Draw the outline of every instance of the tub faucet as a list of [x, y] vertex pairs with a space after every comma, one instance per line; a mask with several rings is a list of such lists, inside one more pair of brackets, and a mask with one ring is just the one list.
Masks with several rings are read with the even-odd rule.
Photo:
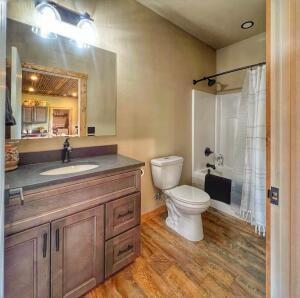
[[216, 169], [216, 166], [212, 164], [207, 163], [206, 166], [208, 168], [210, 168], [214, 170]]
[[69, 138], [67, 138], [64, 143], [63, 145], [62, 156], [62, 161], [63, 163], [70, 162], [70, 152], [72, 151], [72, 147], [71, 147], [69, 142]]

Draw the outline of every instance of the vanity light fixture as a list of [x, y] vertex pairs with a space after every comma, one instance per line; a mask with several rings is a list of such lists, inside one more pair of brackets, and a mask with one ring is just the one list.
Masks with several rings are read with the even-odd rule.
[[58, 37], [56, 33], [53, 29], [61, 22], [61, 18], [60, 15], [54, 6], [50, 4], [45, 2], [42, 2], [36, 5], [37, 17], [37, 26], [32, 28], [32, 31], [37, 34], [44, 38], [50, 39], [54, 39]]
[[37, 26], [33, 27], [32, 30], [35, 33], [44, 38], [57, 38], [57, 34], [63, 36], [75, 41], [78, 47], [83, 48], [89, 47], [89, 45], [94, 43], [96, 38], [96, 29], [93, 20], [88, 13], [80, 14], [52, 1], [37, 0], [39, 1], [35, 1], [37, 16], [36, 20]]
[[249, 29], [254, 26], [254, 22], [250, 20], [251, 21], [246, 21], [241, 24], [241, 28], [244, 29]]
[[81, 48], [88, 47], [88, 45], [94, 42], [96, 34], [95, 36], [96, 29], [93, 21], [92, 20], [83, 18], [78, 22], [77, 26], [81, 35], [77, 40], [77, 46]]

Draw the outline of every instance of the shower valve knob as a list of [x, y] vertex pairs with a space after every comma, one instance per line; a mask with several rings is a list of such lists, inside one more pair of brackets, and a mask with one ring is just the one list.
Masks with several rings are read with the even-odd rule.
[[208, 147], [207, 147], [204, 152], [205, 154], [205, 156], [209, 156], [215, 152], [213, 151]]

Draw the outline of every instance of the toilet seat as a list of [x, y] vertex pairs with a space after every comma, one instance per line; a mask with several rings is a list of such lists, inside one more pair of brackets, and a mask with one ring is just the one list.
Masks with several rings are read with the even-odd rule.
[[210, 197], [207, 193], [202, 190], [192, 186], [185, 185], [181, 185], [181, 186], [176, 187], [167, 191], [166, 190], [166, 194], [170, 196], [173, 199], [177, 201], [193, 205], [205, 205], [209, 203], [210, 201]]

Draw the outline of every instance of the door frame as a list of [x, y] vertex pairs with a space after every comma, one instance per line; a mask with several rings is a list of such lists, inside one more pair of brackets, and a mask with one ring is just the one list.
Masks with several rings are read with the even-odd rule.
[[300, 111], [300, 36], [300, 8], [299, 1], [295, 0], [290, 0], [289, 22], [290, 34], [290, 86], [291, 108], [291, 212], [290, 216], [291, 226], [291, 265], [290, 276], [291, 274], [290, 285], [291, 291], [290, 293], [291, 297], [300, 297], [300, 230], [300, 198], [299, 200], [300, 187], [299, 183], [300, 177], [300, 121], [299, 117]]
[[[266, 180], [266, 188], [270, 190], [271, 184], [271, 130], [271, 94], [270, 90], [271, 84], [270, 78], [271, 80], [270, 72], [271, 74], [270, 56], [271, 34], [270, 3], [271, 0], [267, 0], [266, 3], [266, 173], [267, 171]], [[270, 296], [270, 288], [271, 284], [270, 277], [270, 252], [271, 230], [271, 224], [270, 220], [271, 216], [271, 205], [268, 196], [266, 199], [266, 266], [266, 297], [269, 298]]]
[[300, 286], [299, 282], [300, 276], [300, 202], [299, 197], [300, 187], [299, 183], [300, 177], [300, 121], [299, 117], [300, 111], [300, 39], [300, 6], [296, 0], [267, 0], [267, 54], [268, 68], [267, 95], [269, 135], [270, 139], [268, 143], [268, 171], [269, 175], [268, 184], [279, 188], [279, 206], [271, 205], [268, 199], [267, 208], [267, 221], [268, 233], [266, 245], [267, 273], [266, 283], [267, 297], [300, 297]]
[[7, 0], [0, 0], [0, 44], [5, 46], [1, 46], [0, 55], [0, 203], [1, 201], [0, 208], [0, 297], [4, 297], [4, 210], [5, 206], [4, 191], [4, 166], [5, 152], [4, 148], [5, 140], [5, 103], [6, 69], [6, 22], [7, 4]]

